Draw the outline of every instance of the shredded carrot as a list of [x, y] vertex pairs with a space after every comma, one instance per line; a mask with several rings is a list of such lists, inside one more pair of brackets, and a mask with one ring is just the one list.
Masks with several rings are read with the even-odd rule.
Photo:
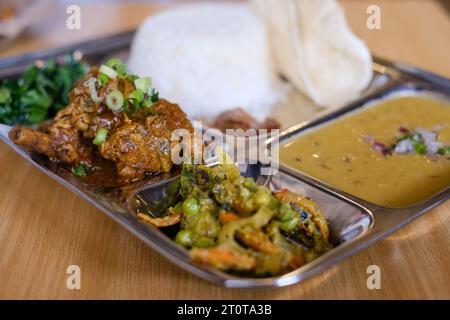
[[219, 215], [219, 220], [221, 224], [224, 224], [234, 220], [236, 220], [239, 218], [237, 214], [233, 212], [225, 211], [221, 211]]
[[306, 262], [304, 257], [299, 255], [293, 255], [291, 260], [290, 263], [290, 267], [292, 267], [294, 269], [298, 268], [304, 265]]

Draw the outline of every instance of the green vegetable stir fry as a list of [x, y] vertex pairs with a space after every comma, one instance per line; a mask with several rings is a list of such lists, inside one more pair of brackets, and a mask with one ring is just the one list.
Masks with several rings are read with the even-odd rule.
[[306, 197], [284, 190], [273, 193], [267, 188], [256, 184], [253, 179], [242, 177], [235, 165], [219, 165], [212, 167], [202, 165], [184, 164], [180, 179], [175, 182], [180, 201], [172, 205], [162, 217], [152, 219], [148, 214], [139, 213], [138, 218], [157, 227], [163, 227], [179, 224], [180, 229], [175, 238], [176, 242], [187, 249], [192, 259], [200, 263], [226, 271], [262, 276], [279, 275], [299, 267], [330, 249], [328, 225], [326, 220], [315, 203]]
[[0, 83], [0, 123], [11, 125], [19, 124], [34, 125], [53, 117], [57, 111], [68, 105], [68, 94], [75, 82], [85, 74], [87, 70], [87, 65], [75, 60], [72, 55], [66, 55], [63, 65], [58, 65], [54, 59], [47, 61], [41, 68], [34, 64], [29, 67], [20, 78], [13, 80], [5, 80]]

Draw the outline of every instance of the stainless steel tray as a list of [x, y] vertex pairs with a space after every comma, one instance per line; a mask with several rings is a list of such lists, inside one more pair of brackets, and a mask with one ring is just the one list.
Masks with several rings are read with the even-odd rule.
[[[330, 223], [330, 237], [336, 247], [319, 258], [288, 274], [282, 276], [269, 278], [249, 278], [239, 277], [193, 263], [188, 257], [187, 252], [161, 231], [138, 221], [135, 212], [136, 196], [146, 199], [164, 196], [163, 188], [177, 173], [152, 177], [129, 186], [111, 188], [97, 187], [83, 183], [66, 170], [57, 166], [43, 156], [30, 154], [7, 139], [10, 127], [0, 124], [0, 139], [42, 171], [99, 209], [150, 246], [173, 262], [196, 275], [216, 283], [229, 287], [239, 287], [243, 288], [284, 286], [298, 282], [320, 272], [386, 236], [450, 197], [450, 189], [445, 190], [424, 202], [410, 208], [394, 209], [380, 207], [344, 193], [310, 177], [298, 173], [280, 165], [280, 171], [272, 176], [259, 176], [260, 165], [249, 165], [243, 174], [254, 178], [274, 190], [282, 188], [286, 188], [308, 195], [318, 203]], [[295, 124], [284, 123], [284, 127], [290, 127], [281, 133], [279, 141], [283, 142], [312, 127], [337, 118], [346, 113], [361, 107], [367, 102], [400, 90], [411, 90], [415, 92], [426, 92], [450, 98], [450, 80], [438, 76], [409, 66], [393, 63], [375, 58], [373, 81], [359, 99], [342, 109], [332, 112], [322, 110], [297, 93], [291, 99], [291, 105], [297, 108], [300, 103], [307, 113], [296, 112]], [[126, 33], [53, 50], [0, 60], [0, 78], [15, 77], [30, 63], [36, 60], [62, 56], [63, 54], [75, 51], [91, 64], [98, 64], [111, 56], [120, 56], [126, 59], [133, 32]], [[267, 139], [266, 144], [276, 143], [274, 139]], [[310, 122], [304, 121], [312, 118], [318, 118]]]

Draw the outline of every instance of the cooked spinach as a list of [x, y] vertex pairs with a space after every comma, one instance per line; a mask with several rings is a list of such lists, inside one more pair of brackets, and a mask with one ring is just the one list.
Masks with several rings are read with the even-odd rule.
[[61, 65], [58, 65], [54, 59], [49, 60], [42, 66], [38, 66], [34, 64], [30, 65], [22, 75], [16, 79], [8, 79], [0, 82], [0, 123], [11, 125], [19, 124], [30, 125], [34, 125], [53, 117], [57, 111], [68, 105], [68, 94], [76, 81], [84, 75], [87, 71], [87, 65], [74, 59], [72, 55], [66, 55]]

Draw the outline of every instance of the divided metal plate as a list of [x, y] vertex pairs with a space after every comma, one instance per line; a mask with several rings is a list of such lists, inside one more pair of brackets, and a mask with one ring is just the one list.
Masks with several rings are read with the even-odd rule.
[[[248, 166], [243, 174], [253, 177], [273, 190], [285, 188], [307, 195], [316, 201], [329, 221], [331, 240], [336, 247], [322, 256], [298, 269], [282, 276], [269, 278], [249, 278], [239, 277], [193, 263], [188, 257], [187, 252], [160, 230], [142, 223], [136, 217], [136, 198], [147, 199], [164, 198], [164, 186], [176, 177], [177, 173], [155, 176], [129, 186], [109, 188], [97, 187], [83, 183], [66, 170], [59, 167], [44, 157], [30, 154], [7, 139], [10, 127], [0, 124], [0, 139], [42, 171], [99, 209], [161, 254], [181, 267], [200, 277], [228, 287], [238, 287], [242, 288], [283, 286], [296, 283], [318, 273], [394, 231], [450, 197], [450, 189], [445, 190], [429, 199], [410, 208], [394, 209], [380, 207], [344, 193], [310, 177], [306, 176], [280, 164], [280, 170], [275, 175], [260, 177], [258, 164]], [[375, 58], [373, 81], [357, 101], [340, 110], [332, 112], [321, 109], [297, 92], [292, 92], [288, 105], [274, 108], [283, 108], [290, 119], [282, 124], [285, 129], [279, 137], [279, 143], [292, 138], [310, 128], [335, 119], [362, 106], [371, 101], [400, 90], [410, 90], [420, 93], [426, 92], [443, 96], [450, 97], [450, 80], [429, 73], [412, 67], [393, 63]], [[0, 79], [18, 76], [28, 64], [36, 60], [62, 56], [67, 53], [76, 51], [79, 56], [93, 64], [99, 64], [109, 57], [118, 56], [126, 59], [133, 32], [128, 32], [59, 49], [0, 60]], [[266, 144], [274, 143], [275, 139], [267, 139]], [[317, 119], [309, 123], [304, 120]]]

